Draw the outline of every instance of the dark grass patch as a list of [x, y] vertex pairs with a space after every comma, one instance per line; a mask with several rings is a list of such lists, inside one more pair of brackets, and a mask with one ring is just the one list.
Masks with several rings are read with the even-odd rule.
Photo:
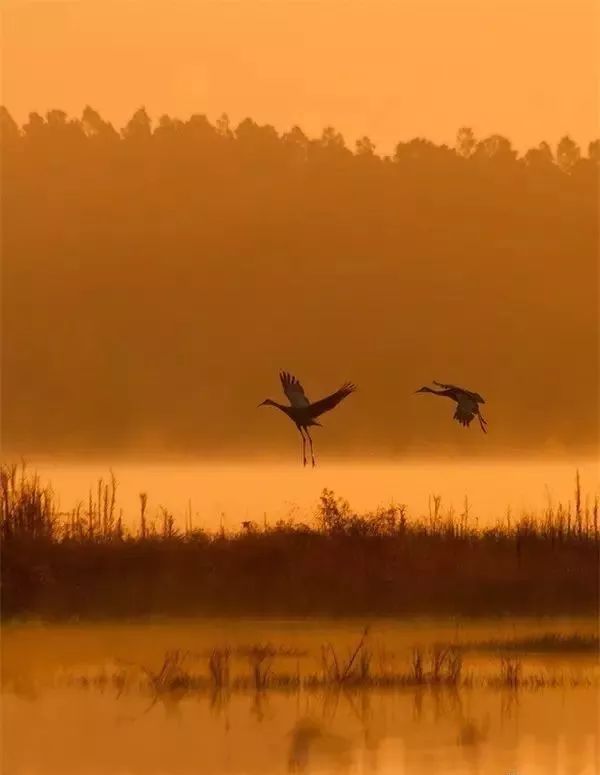
[[498, 652], [535, 653], [569, 653], [600, 654], [600, 639], [598, 635], [592, 635], [576, 633], [572, 634], [545, 633], [540, 635], [528, 636], [505, 640], [495, 639], [490, 640], [464, 643], [460, 645], [461, 651]]

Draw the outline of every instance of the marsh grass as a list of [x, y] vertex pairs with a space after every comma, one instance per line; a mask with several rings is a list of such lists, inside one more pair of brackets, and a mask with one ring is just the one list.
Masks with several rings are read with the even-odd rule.
[[[482, 529], [466, 503], [463, 515], [442, 511], [440, 498], [433, 498], [427, 516], [410, 518], [404, 506], [392, 506], [360, 515], [332, 492], [324, 489], [312, 524], [288, 521], [260, 525], [245, 521], [238, 530], [209, 532], [193, 527], [187, 518], [182, 529], [166, 508], [153, 518], [148, 514], [146, 493], [141, 493], [138, 529], [127, 528], [116, 498], [117, 484], [114, 476], [98, 482], [85, 499], [69, 512], [61, 512], [55, 492], [41, 486], [39, 478], [24, 467], [0, 466], [0, 535], [2, 542], [2, 614], [3, 618], [36, 616], [48, 619], [210, 614], [295, 615], [386, 615], [425, 613], [449, 615], [592, 613], [598, 611], [598, 499], [583, 498], [578, 475], [573, 504], [550, 506], [540, 515], [525, 514]], [[358, 670], [370, 671], [366, 651], [358, 653], [347, 672], [329, 649], [325, 657], [330, 671], [343, 683]], [[223, 654], [214, 658], [215, 674], [224, 675]], [[267, 656], [255, 666], [261, 676], [269, 669]]]
[[474, 641], [460, 644], [460, 650], [465, 651], [494, 652], [509, 651], [520, 653], [563, 653], [570, 654], [579, 653], [583, 654], [591, 653], [600, 655], [600, 637], [596, 634], [573, 633], [569, 634], [553, 633], [542, 633], [544, 634], [508, 639], [495, 639], [484, 641]]
[[454, 646], [438, 644], [434, 644], [431, 648], [425, 651], [421, 648], [415, 647], [412, 652], [411, 675], [414, 683], [418, 685], [425, 684], [433, 684], [458, 685], [461, 679], [463, 659], [459, 649]]
[[[91, 674], [72, 674], [66, 679], [69, 685], [84, 688], [116, 690], [118, 698], [125, 691], [134, 691], [150, 695], [153, 705], [160, 697], [198, 693], [225, 696], [234, 693], [257, 692], [283, 692], [421, 688], [456, 690], [477, 687], [515, 691], [562, 687], [595, 686], [598, 682], [593, 672], [571, 675], [558, 671], [526, 671], [521, 658], [509, 654], [500, 656], [493, 671], [464, 673], [462, 654], [453, 646], [437, 645], [425, 650], [417, 647], [413, 649], [411, 662], [403, 670], [389, 671], [374, 668], [366, 631], [345, 656], [337, 652], [330, 643], [321, 645], [321, 670], [300, 669], [300, 659], [312, 656], [309, 652], [265, 644], [255, 644], [234, 648], [223, 646], [201, 653], [177, 650], [166, 651], [161, 665], [156, 669], [118, 661], [110, 668], [103, 668]], [[230, 676], [231, 661], [237, 661], [243, 668], [234, 678]], [[296, 670], [292, 672], [286, 666], [292, 658], [297, 660]]]

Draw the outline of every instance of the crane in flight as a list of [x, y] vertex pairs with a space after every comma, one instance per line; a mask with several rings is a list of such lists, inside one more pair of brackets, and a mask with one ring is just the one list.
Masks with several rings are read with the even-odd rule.
[[298, 379], [287, 372], [281, 371], [279, 375], [284, 392], [289, 401], [289, 406], [278, 403], [270, 399], [266, 399], [259, 406], [268, 405], [276, 407], [286, 414], [295, 424], [302, 437], [302, 453], [304, 467], [307, 463], [306, 454], [306, 438], [309, 441], [313, 468], [315, 464], [313, 442], [309, 430], [309, 426], [321, 426], [315, 419], [322, 414], [332, 409], [346, 397], [356, 390], [356, 386], [351, 383], [347, 382], [334, 393], [318, 401], [311, 403]]
[[453, 385], [440, 383], [434, 380], [433, 383], [442, 390], [435, 390], [426, 386], [422, 387], [415, 392], [418, 393], [431, 393], [435, 395], [447, 397], [455, 401], [457, 405], [453, 417], [461, 424], [466, 427], [470, 424], [474, 417], [477, 416], [480, 424], [481, 429], [485, 434], [487, 431], [487, 423], [481, 414], [479, 408], [479, 404], [486, 403], [481, 395]]

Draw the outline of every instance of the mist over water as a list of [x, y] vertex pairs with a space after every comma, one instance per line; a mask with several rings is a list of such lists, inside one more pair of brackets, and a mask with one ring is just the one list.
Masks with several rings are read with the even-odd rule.
[[310, 521], [323, 489], [327, 488], [349, 501], [352, 507], [364, 511], [391, 504], [405, 504], [411, 517], [427, 516], [434, 496], [441, 496], [442, 512], [452, 508], [457, 515], [464, 513], [467, 498], [469, 518], [480, 525], [493, 524], [499, 519], [506, 520], [508, 508], [513, 518], [525, 511], [540, 512], [550, 504], [573, 502], [576, 473], [579, 469], [584, 502], [600, 493], [600, 467], [597, 459], [547, 460], [507, 460], [483, 461], [411, 459], [404, 462], [369, 459], [319, 463], [315, 469], [297, 464], [269, 461], [260, 462], [140, 461], [135, 460], [79, 462], [33, 460], [29, 466], [39, 473], [42, 484], [51, 484], [60, 501], [61, 510], [68, 511], [81, 501], [85, 505], [90, 489], [95, 492], [99, 477], [108, 480], [111, 470], [117, 479], [117, 506], [122, 508], [124, 521], [130, 526], [136, 526], [139, 512], [139, 493], [148, 494], [148, 513], [153, 516], [161, 506], [167, 509], [179, 520], [190, 513], [195, 527], [238, 529], [242, 521], [253, 520], [260, 524], [290, 518], [299, 521]]

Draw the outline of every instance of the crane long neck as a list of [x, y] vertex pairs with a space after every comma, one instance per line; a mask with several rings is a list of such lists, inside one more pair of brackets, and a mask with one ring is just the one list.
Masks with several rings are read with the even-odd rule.
[[453, 391], [447, 389], [437, 390], [429, 388], [427, 388], [427, 391], [435, 395], [447, 397], [454, 397], [454, 395]]
[[287, 414], [288, 414], [288, 409], [290, 408], [286, 406], [270, 399], [267, 399], [266, 403], [277, 408]]

